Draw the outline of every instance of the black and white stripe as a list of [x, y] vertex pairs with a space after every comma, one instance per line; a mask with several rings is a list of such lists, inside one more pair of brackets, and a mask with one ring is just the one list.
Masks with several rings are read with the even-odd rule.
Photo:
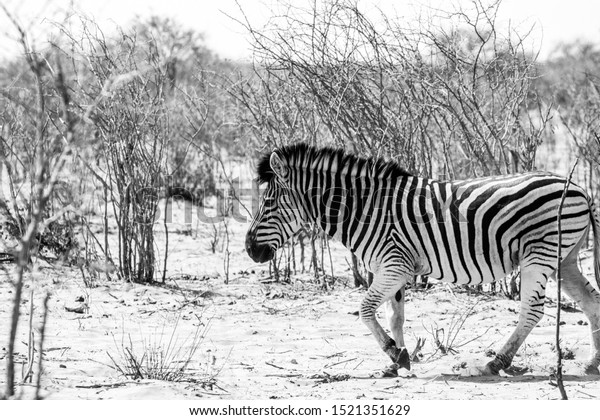
[[[257, 261], [265, 261], [306, 222], [317, 223], [329, 235], [339, 240], [357, 256], [376, 276], [361, 306], [361, 317], [384, 350], [397, 365], [409, 367], [402, 332], [404, 305], [402, 289], [417, 274], [454, 283], [475, 285], [494, 281], [507, 275], [520, 265], [522, 280], [522, 306], [517, 329], [495, 359], [474, 373], [495, 373], [508, 366], [521, 343], [543, 315], [546, 280], [554, 274], [558, 244], [557, 211], [566, 180], [550, 173], [531, 173], [448, 182], [444, 182], [413, 176], [395, 164], [381, 160], [363, 159], [336, 149], [319, 149], [300, 144], [283, 148], [262, 159], [258, 166], [259, 181], [267, 184], [264, 202], [248, 233], [246, 245], [249, 255]], [[565, 199], [562, 216], [562, 252], [564, 256], [565, 291], [577, 300], [590, 320], [593, 333], [592, 358], [586, 367], [589, 372], [596, 372], [600, 359], [600, 295], [579, 272], [576, 263], [577, 252], [592, 225], [595, 239], [596, 282], [600, 282], [600, 228], [588, 195], [579, 186], [571, 185]], [[393, 341], [383, 330], [375, 318], [375, 310], [386, 301], [390, 302]]]

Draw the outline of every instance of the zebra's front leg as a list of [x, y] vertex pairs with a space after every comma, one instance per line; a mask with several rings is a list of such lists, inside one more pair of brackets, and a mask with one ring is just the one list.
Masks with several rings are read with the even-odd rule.
[[522, 267], [521, 276], [521, 304], [518, 323], [516, 328], [500, 351], [496, 355], [494, 359], [482, 367], [473, 367], [466, 370], [463, 374], [466, 376], [498, 375], [500, 371], [509, 368], [516, 353], [531, 331], [538, 323], [542, 318], [544, 314], [545, 290], [548, 276], [542, 272], [538, 271], [540, 267], [535, 265], [530, 267]]
[[405, 318], [404, 314], [405, 294], [405, 287], [402, 287], [395, 293], [393, 297], [386, 302], [386, 317], [388, 321], [389, 328], [391, 331], [392, 337], [395, 341], [397, 347], [401, 348], [405, 347], [405, 344], [403, 332], [403, 327]]
[[389, 299], [394, 299], [395, 292], [406, 284], [406, 280], [399, 281], [397, 275], [392, 278], [385, 275], [378, 275], [369, 289], [366, 296], [361, 303], [360, 311], [360, 315], [363, 322], [371, 332], [384, 352], [388, 355], [394, 364], [383, 371], [383, 377], [390, 377], [397, 376], [397, 370], [403, 367], [410, 370], [410, 355], [405, 347], [402, 332], [402, 324], [392, 327], [395, 336], [399, 338], [402, 342], [398, 343], [387, 334], [379, 323], [376, 318], [376, 310], [381, 304]]

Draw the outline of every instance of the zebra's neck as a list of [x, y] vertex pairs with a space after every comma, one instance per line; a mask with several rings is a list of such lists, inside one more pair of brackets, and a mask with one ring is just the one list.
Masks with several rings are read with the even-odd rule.
[[301, 206], [307, 222], [318, 224], [327, 235], [336, 239], [353, 252], [359, 251], [377, 246], [364, 239], [371, 237], [370, 232], [375, 228], [380, 229], [393, 224], [392, 216], [398, 194], [398, 189], [407, 184], [406, 179], [415, 177], [404, 176], [400, 177], [377, 177], [365, 176], [365, 169], [358, 166], [354, 169], [347, 169], [328, 172], [324, 171], [312, 171], [298, 176], [294, 181], [295, 188], [302, 200]]

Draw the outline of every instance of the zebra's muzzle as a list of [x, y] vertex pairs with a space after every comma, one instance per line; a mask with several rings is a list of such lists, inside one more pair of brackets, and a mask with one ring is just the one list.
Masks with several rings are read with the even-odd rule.
[[245, 248], [248, 254], [253, 261], [259, 263], [263, 263], [268, 261], [272, 259], [275, 254], [275, 250], [270, 246], [266, 244], [261, 244], [257, 243], [254, 235], [249, 232], [246, 237]]

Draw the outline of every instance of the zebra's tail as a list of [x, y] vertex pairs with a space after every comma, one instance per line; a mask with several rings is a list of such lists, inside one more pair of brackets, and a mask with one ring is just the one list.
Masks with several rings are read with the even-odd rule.
[[594, 246], [593, 244], [594, 252], [594, 270], [597, 286], [600, 291], [600, 210], [592, 204], [590, 208], [591, 212], [590, 216], [591, 220]]

